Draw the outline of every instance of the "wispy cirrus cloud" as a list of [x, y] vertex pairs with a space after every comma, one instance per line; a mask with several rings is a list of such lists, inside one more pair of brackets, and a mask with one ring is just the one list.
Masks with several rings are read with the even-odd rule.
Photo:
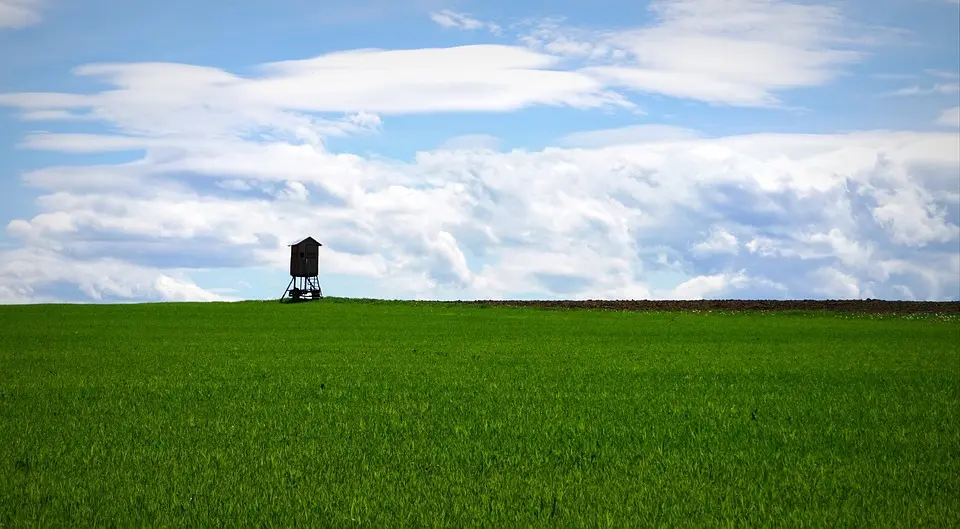
[[929, 69], [924, 71], [927, 77], [933, 77], [946, 80], [951, 82], [937, 82], [923, 86], [919, 84], [914, 84], [891, 91], [884, 94], [886, 96], [919, 96], [942, 95], [948, 95], [960, 93], [960, 72], [945, 70], [939, 70]]
[[430, 13], [430, 18], [439, 25], [445, 28], [452, 28], [464, 30], [475, 30], [484, 29], [496, 35], [501, 34], [501, 29], [499, 25], [491, 22], [485, 22], [463, 13], [459, 13], [448, 9], [444, 9]]
[[[654, 18], [652, 23], [632, 28], [611, 30], [580, 28], [559, 17], [520, 21], [506, 26], [515, 31], [518, 42], [532, 49], [567, 59], [581, 72], [619, 89], [734, 106], [765, 107], [782, 105], [778, 93], [792, 89], [823, 85], [841, 76], [845, 68], [864, 59], [868, 48], [892, 31], [886, 28], [863, 28], [849, 21], [837, 6], [774, 0], [654, 0], [647, 7]], [[474, 19], [458, 23], [449, 18], [440, 24], [475, 29], [489, 23]]]
[[874, 40], [846, 19], [838, 8], [833, 6], [772, 0], [656, 0], [648, 7], [657, 20], [654, 24], [625, 30], [592, 32], [568, 28], [551, 21], [526, 34], [521, 40], [535, 48], [588, 61], [582, 71], [615, 86], [637, 91], [734, 106], [775, 106], [781, 103], [777, 93], [785, 90], [822, 85], [838, 77], [845, 67], [864, 59], [864, 46]]
[[889, 96], [913, 96], [936, 95], [946, 95], [960, 93], [960, 83], [939, 83], [926, 87], [922, 87], [918, 85], [913, 85], [895, 90], [886, 94]]
[[[245, 77], [215, 68], [169, 63], [93, 64], [74, 69], [75, 75], [99, 78], [113, 85], [113, 89], [91, 94], [59, 93], [0, 93], [0, 105], [19, 107], [30, 120], [105, 120], [128, 132], [156, 136], [257, 134], [266, 131], [314, 139], [343, 130], [375, 128], [379, 123], [376, 115], [455, 111], [511, 111], [534, 105], [557, 105], [584, 108], [632, 105], [625, 98], [606, 89], [600, 82], [584, 74], [553, 69], [557, 58], [516, 47], [497, 45], [480, 45], [449, 48], [409, 50], [359, 50], [330, 54], [307, 60], [287, 61], [260, 65], [257, 76]], [[347, 113], [351, 116], [339, 121], [316, 118], [316, 114]]]

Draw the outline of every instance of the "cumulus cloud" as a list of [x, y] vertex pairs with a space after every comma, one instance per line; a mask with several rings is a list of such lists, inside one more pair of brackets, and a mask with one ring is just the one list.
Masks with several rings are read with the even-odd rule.
[[870, 293], [861, 291], [860, 281], [855, 277], [831, 267], [826, 267], [815, 270], [810, 277], [816, 281], [815, 291], [820, 294], [833, 299], [855, 299], [867, 297], [873, 297]]
[[[285, 265], [284, 243], [294, 234], [318, 233], [325, 243], [325, 272], [366, 276], [395, 292], [415, 297], [435, 297], [444, 291], [458, 297], [658, 297], [662, 298], [739, 297], [903, 296], [904, 288], [920, 299], [958, 298], [957, 211], [954, 176], [960, 165], [960, 140], [955, 134], [874, 132], [838, 135], [752, 135], [721, 138], [694, 138], [601, 147], [502, 152], [467, 148], [422, 152], [411, 162], [336, 154], [317, 146], [247, 140], [145, 144], [145, 155], [135, 163], [96, 167], [52, 167], [25, 175], [26, 181], [47, 191], [38, 201], [39, 215], [9, 223], [7, 232], [21, 241], [23, 249], [0, 254], [0, 281], [8, 290], [24, 283], [40, 293], [43, 285], [70, 281], [91, 297], [204, 298], [182, 273], [178, 284], [162, 278], [187, 269]], [[21, 252], [36, 252], [61, 262], [59, 275], [50, 276]], [[90, 140], [89, 148], [111, 146], [96, 135], [69, 140]], [[93, 187], [77, 184], [96, 172], [100, 181]], [[225, 182], [220, 193], [210, 193], [208, 182]], [[128, 186], [130, 179], [150, 185]]]
[[722, 254], [726, 253], [736, 255], [739, 251], [739, 244], [736, 237], [722, 228], [713, 228], [710, 233], [709, 237], [693, 246], [692, 251], [694, 255]]
[[63, 245], [55, 244], [34, 246], [0, 253], [0, 304], [62, 301], [62, 291], [56, 297], [44, 291], [59, 284], [74, 285], [85, 297], [73, 300], [96, 301], [108, 299], [114, 301], [230, 301], [228, 298], [200, 288], [181, 271], [176, 269], [160, 270], [154, 267], [140, 266], [112, 257], [99, 257], [91, 259], [70, 260], [63, 252]]
[[748, 283], [749, 277], [742, 271], [735, 273], [727, 273], [698, 276], [685, 281], [678, 285], [663, 297], [667, 299], [686, 300], [694, 300], [714, 297], [718, 294], [730, 293], [732, 289], [740, 288]]
[[30, 26], [41, 22], [41, 11], [45, 4], [45, 0], [0, 0], [0, 28], [20, 28]]

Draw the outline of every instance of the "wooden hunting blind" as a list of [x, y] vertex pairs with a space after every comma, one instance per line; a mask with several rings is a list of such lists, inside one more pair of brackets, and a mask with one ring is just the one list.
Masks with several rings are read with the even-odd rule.
[[308, 237], [290, 245], [290, 266], [289, 270], [291, 278], [283, 297], [288, 297], [294, 300], [309, 299], [318, 299], [322, 297], [322, 292], [319, 282], [319, 248], [323, 245], [311, 237]]

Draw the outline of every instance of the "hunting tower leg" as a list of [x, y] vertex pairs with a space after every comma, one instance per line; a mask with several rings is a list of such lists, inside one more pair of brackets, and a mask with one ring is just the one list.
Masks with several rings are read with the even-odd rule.
[[280, 299], [280, 301], [281, 301], [288, 296], [287, 295], [290, 293], [290, 289], [293, 284], [294, 284], [295, 278], [292, 277], [290, 282], [286, 288]]

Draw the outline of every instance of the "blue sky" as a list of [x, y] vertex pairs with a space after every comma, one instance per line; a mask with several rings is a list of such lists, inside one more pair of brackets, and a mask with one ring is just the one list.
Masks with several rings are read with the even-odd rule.
[[0, 0], [0, 303], [262, 299], [278, 296], [287, 283], [284, 245], [310, 234], [322, 241], [322, 281], [327, 295], [427, 299], [528, 298], [826, 298], [960, 299], [960, 6], [956, 0], [898, 0], [828, 2], [769, 0], [659, 0], [651, 2], [486, 2], [427, 0], [160, 2]]

